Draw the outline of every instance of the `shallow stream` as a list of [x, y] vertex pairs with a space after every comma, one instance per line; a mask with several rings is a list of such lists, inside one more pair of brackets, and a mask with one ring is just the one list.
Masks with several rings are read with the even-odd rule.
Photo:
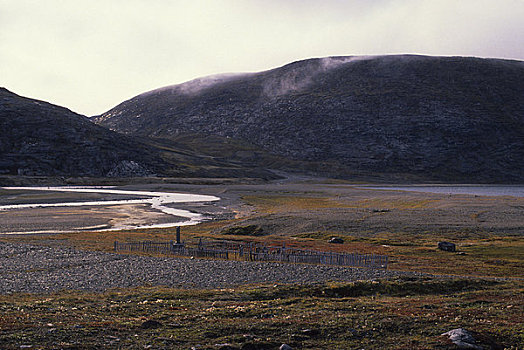
[[148, 204], [154, 209], [166, 214], [187, 219], [186, 221], [136, 226], [132, 226], [104, 229], [105, 230], [148, 228], [161, 228], [179, 226], [195, 225], [201, 222], [205, 219], [204, 215], [186, 210], [168, 207], [169, 204], [178, 203], [207, 202], [216, 201], [221, 199], [214, 196], [204, 195], [162, 192], [136, 191], [114, 189], [110, 187], [2, 187], [2, 189], [9, 190], [39, 191], [58, 192], [73, 192], [86, 193], [113, 194], [129, 196], [138, 198], [134, 199], [76, 202], [46, 203], [36, 203], [4, 205], [0, 206], [0, 210], [25, 209], [35, 208], [56, 207], [93, 206], [127, 205], [138, 204]]

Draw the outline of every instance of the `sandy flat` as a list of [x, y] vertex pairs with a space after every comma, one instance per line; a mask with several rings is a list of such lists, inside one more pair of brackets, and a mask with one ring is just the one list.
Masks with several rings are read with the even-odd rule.
[[17, 209], [0, 211], [0, 233], [25, 233], [36, 232], [40, 233], [47, 232], [51, 233], [56, 232], [72, 231], [92, 229], [101, 229], [116, 228], [154, 224], [172, 223], [186, 220], [186, 219], [164, 214], [151, 209], [149, 205], [140, 204], [138, 205], [123, 205], [107, 206], [85, 207], [60, 207]]

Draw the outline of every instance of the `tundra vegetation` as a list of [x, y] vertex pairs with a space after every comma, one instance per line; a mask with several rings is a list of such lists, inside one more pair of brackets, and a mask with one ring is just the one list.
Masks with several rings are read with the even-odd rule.
[[[0, 296], [0, 337], [3, 348], [12, 349], [30, 345], [34, 348], [189, 348], [214, 349], [227, 348], [224, 344], [240, 349], [277, 349], [283, 342], [295, 349], [339, 348], [444, 349], [456, 348], [443, 333], [456, 328], [464, 328], [472, 332], [478, 344], [487, 349], [518, 349], [524, 342], [522, 311], [524, 307], [522, 214], [523, 200], [515, 197], [490, 197], [362, 190], [339, 184], [302, 184], [296, 185], [204, 186], [207, 194], [221, 193], [225, 201], [236, 198], [236, 216], [182, 228], [182, 240], [219, 239], [276, 244], [320, 250], [385, 254], [390, 256], [389, 270], [425, 272], [424, 276], [357, 281], [349, 283], [281, 284], [277, 282], [212, 289], [177, 289], [154, 285], [146, 285], [97, 293], [69, 290], [44, 294], [13, 294]], [[84, 250], [111, 251], [114, 240], [126, 242], [174, 240], [176, 228], [110, 232], [82, 232], [47, 235], [1, 236], [2, 241], [75, 247]], [[441, 251], [436, 245], [441, 241], [455, 242], [457, 252]], [[343, 238], [344, 244], [331, 244], [327, 241], [334, 236]]]

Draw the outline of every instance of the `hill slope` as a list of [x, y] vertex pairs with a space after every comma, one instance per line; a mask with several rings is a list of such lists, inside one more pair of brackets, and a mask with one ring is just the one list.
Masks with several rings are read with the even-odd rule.
[[168, 142], [153, 141], [122, 135], [95, 124], [87, 117], [76, 114], [65, 108], [17, 95], [4, 88], [0, 88], [0, 165], [0, 175], [60, 176], [120, 177], [153, 175], [219, 177], [235, 176], [272, 177], [268, 172], [244, 168], [201, 155]]
[[152, 91], [135, 97], [95, 118], [96, 122], [121, 133], [178, 140], [189, 135], [222, 137], [248, 143], [282, 157], [312, 164], [316, 170], [333, 176], [350, 177], [356, 173], [425, 180], [485, 182], [524, 182], [524, 63], [519, 61], [453, 57], [397, 56], [373, 57], [335, 57], [300, 61], [269, 71], [252, 74], [209, 77]]
[[166, 167], [166, 163], [159, 159], [154, 149], [143, 144], [94, 124], [86, 117], [74, 113], [67, 109], [44, 102], [18, 96], [4, 88], [0, 88], [0, 128], [4, 131], [0, 135], [0, 174], [57, 176], [55, 175], [76, 176], [103, 176], [136, 175], [141, 176], [154, 173]]

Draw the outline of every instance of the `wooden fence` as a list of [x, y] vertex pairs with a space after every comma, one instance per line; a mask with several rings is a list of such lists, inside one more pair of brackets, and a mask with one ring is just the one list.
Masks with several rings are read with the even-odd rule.
[[114, 251], [137, 251], [168, 254], [179, 256], [232, 260], [300, 263], [343, 266], [387, 269], [388, 260], [388, 256], [369, 254], [345, 253], [325, 252], [274, 246], [267, 246], [259, 244], [249, 243], [244, 244], [226, 241], [200, 242], [195, 246], [187, 246], [183, 244], [177, 244], [172, 241], [166, 242], [150, 242], [152, 241], [124, 243], [114, 241]]

